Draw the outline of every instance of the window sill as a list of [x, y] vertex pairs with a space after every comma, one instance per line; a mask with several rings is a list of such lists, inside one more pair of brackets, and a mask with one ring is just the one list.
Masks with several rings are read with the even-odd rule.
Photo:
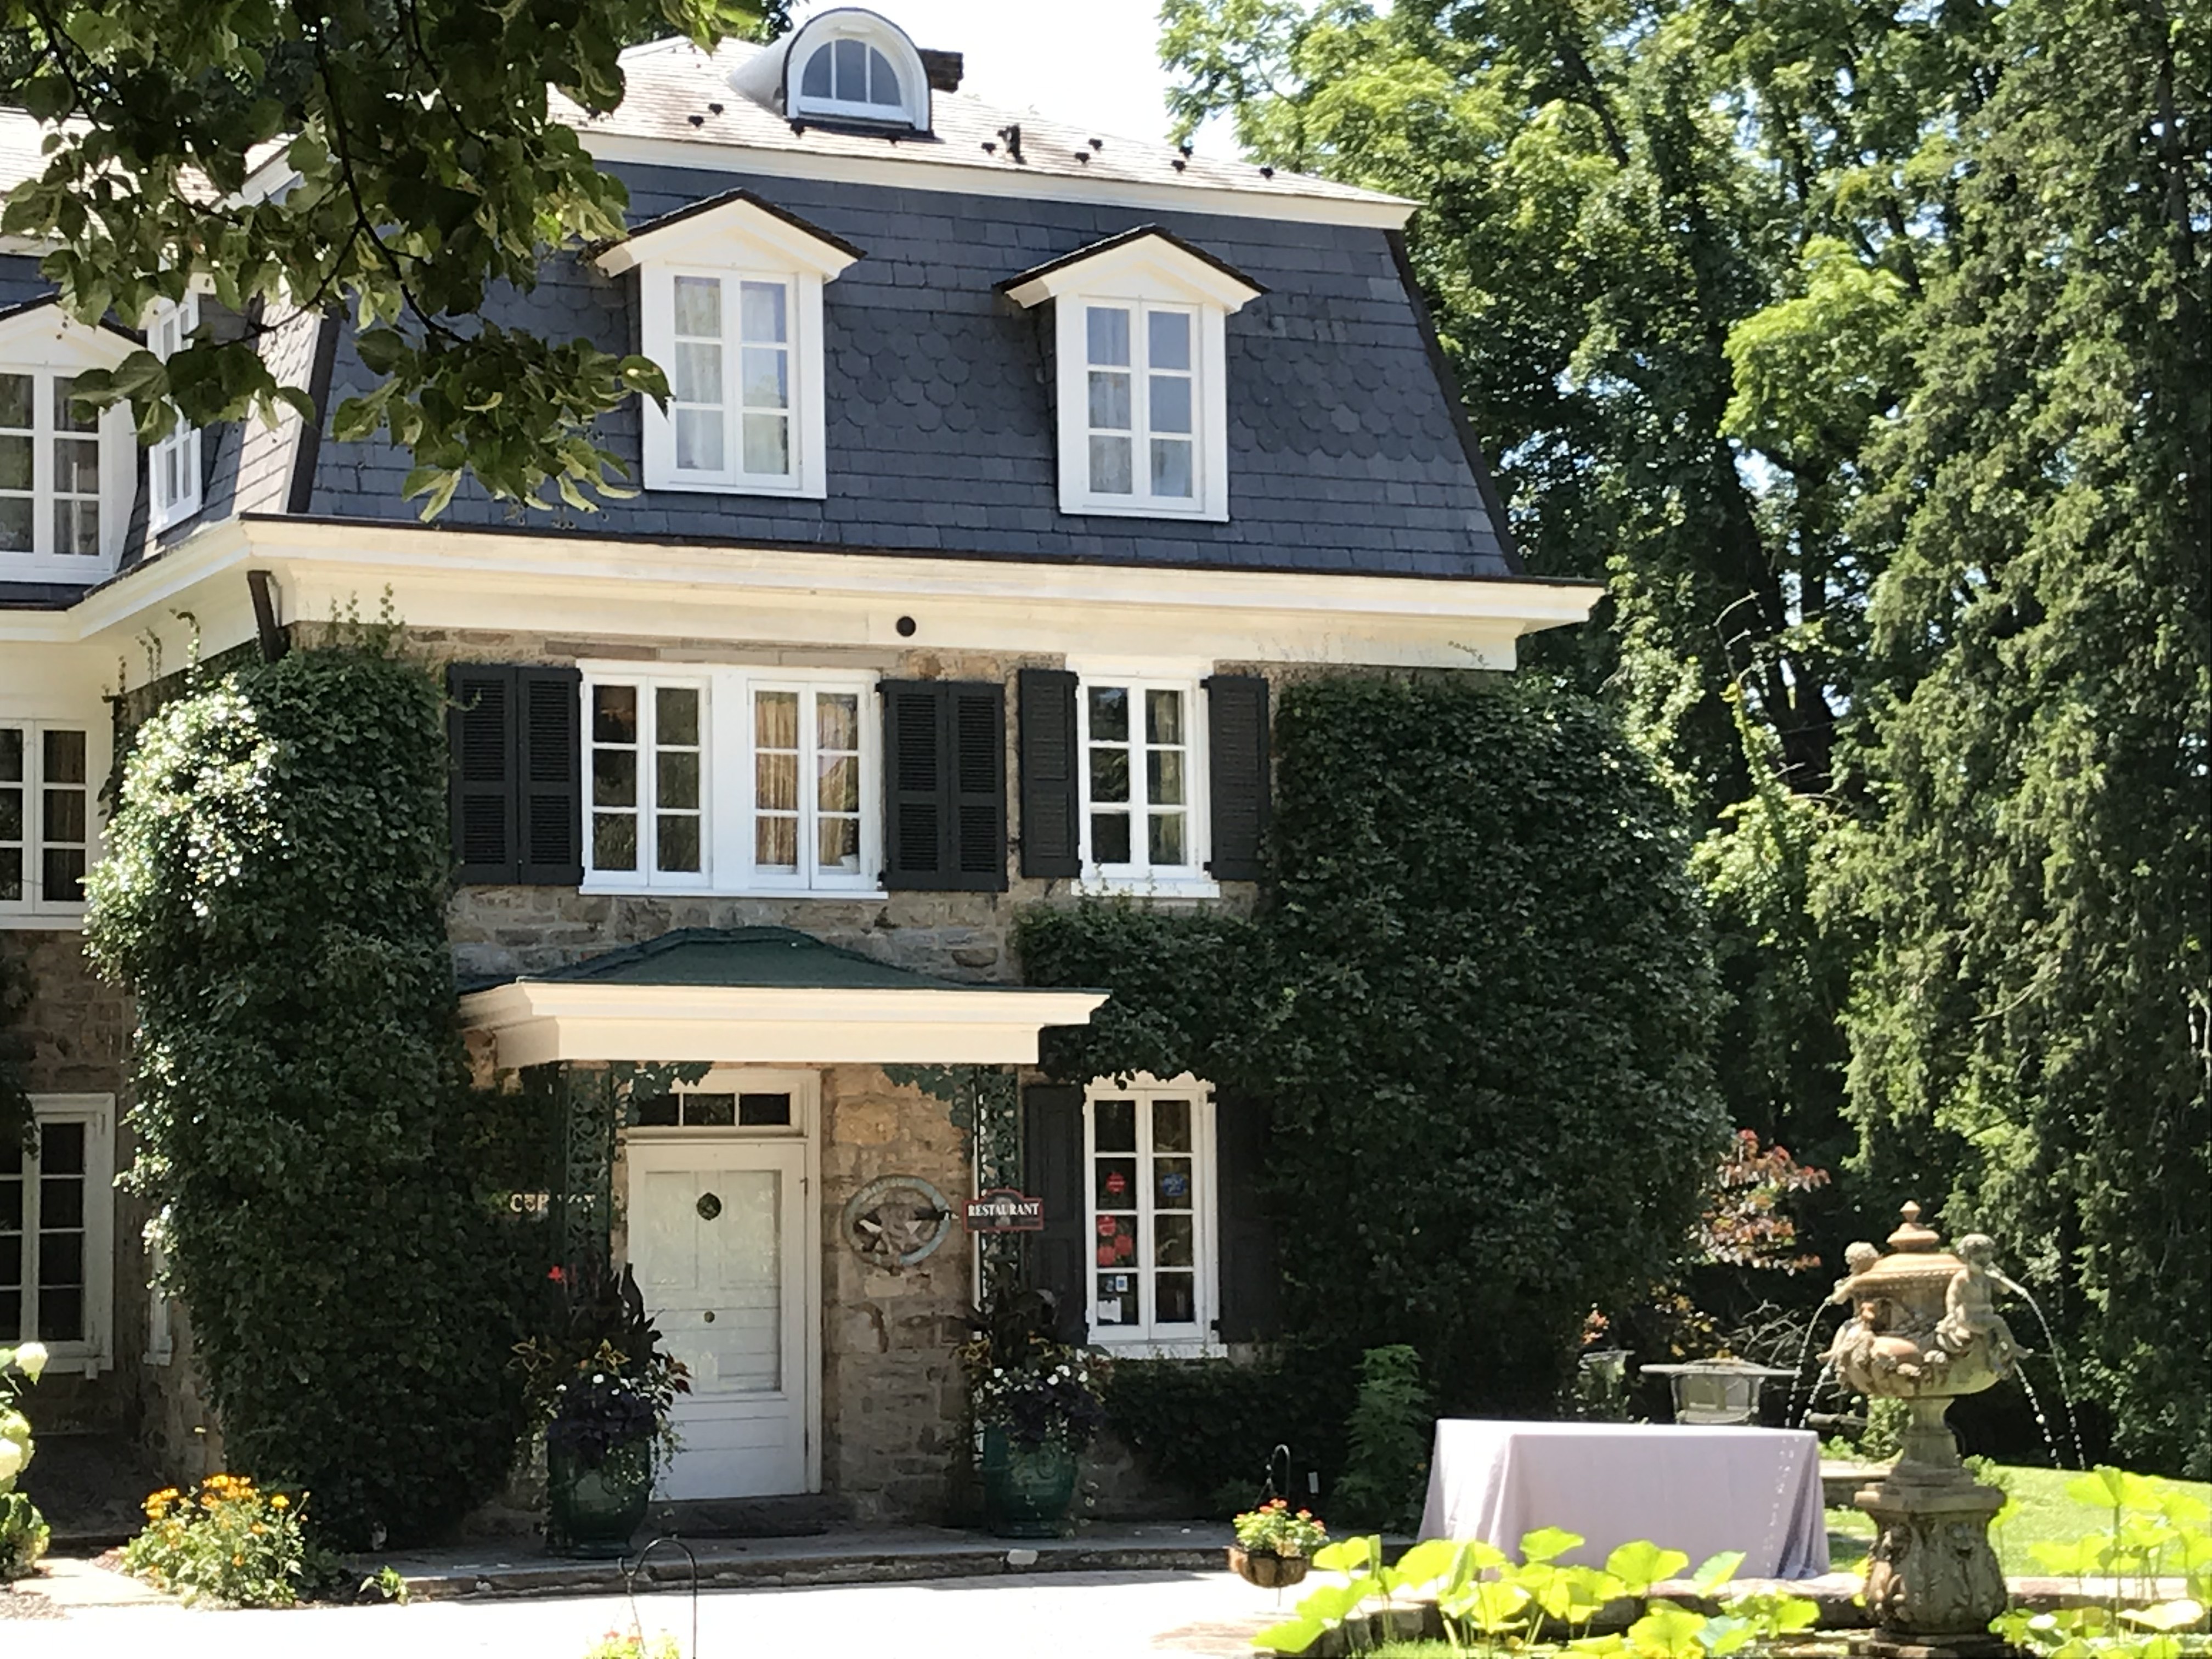
[[700, 899], [763, 900], [871, 900], [884, 897], [884, 889], [875, 884], [832, 888], [807, 887], [720, 886], [684, 887], [670, 885], [644, 885], [587, 879], [578, 890], [580, 896], [665, 900]]
[[1066, 516], [1097, 516], [1227, 523], [1230, 516], [1225, 508], [1215, 509], [1203, 505], [1189, 507], [1179, 507], [1157, 503], [1124, 503], [1087, 500], [1074, 501], [1062, 501], [1060, 511]]
[[90, 1380], [112, 1367], [112, 1362], [104, 1354], [94, 1352], [83, 1344], [47, 1344], [49, 1356], [43, 1375], [81, 1375]]
[[46, 931], [82, 933], [85, 925], [85, 911], [78, 908], [73, 910], [41, 912], [9, 911], [0, 914], [0, 931]]
[[1209, 877], [1184, 878], [1115, 877], [1091, 873], [1073, 880], [1070, 890], [1078, 896], [1112, 896], [1147, 897], [1176, 900], [1209, 900], [1221, 897], [1221, 884]]
[[810, 487], [806, 481], [797, 480], [779, 483], [766, 480], [733, 480], [652, 477], [645, 480], [645, 489], [697, 494], [787, 499], [826, 499], [826, 488]]
[[1091, 1345], [1119, 1358], [1136, 1359], [1189, 1359], [1227, 1358], [1228, 1346], [1218, 1340], [1200, 1338], [1176, 1339], [1126, 1338], [1107, 1335], [1094, 1327], [1091, 1334]]

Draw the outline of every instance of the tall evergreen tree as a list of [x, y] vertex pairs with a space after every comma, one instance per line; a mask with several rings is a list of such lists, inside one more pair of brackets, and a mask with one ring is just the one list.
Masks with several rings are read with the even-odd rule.
[[1849, 896], [1875, 930], [1850, 1020], [1852, 1103], [1875, 1160], [1955, 1169], [1954, 1213], [1999, 1235], [2038, 1280], [2058, 1288], [2062, 1331], [2114, 1410], [2123, 1453], [2203, 1474], [2212, 1469], [2212, 1006], [2206, 946], [2212, 908], [2212, 656], [2207, 580], [2212, 547], [2212, 370], [2204, 309], [2212, 269], [2212, 103], [2203, 16], [2136, 0], [2014, 0], [1995, 92], [1960, 143], [1971, 161], [1948, 270], [1929, 288], [1915, 402], [1872, 459], [1881, 485], [1868, 512], [1896, 549], [1874, 596], [1867, 777], [1876, 808], [1854, 860]]

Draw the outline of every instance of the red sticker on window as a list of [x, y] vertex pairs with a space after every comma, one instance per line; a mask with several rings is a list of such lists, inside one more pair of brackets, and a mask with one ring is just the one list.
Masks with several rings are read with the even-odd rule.
[[1098, 1236], [1103, 1238], [1112, 1238], [1116, 1231], [1117, 1223], [1113, 1217], [1099, 1217], [1096, 1224]]
[[1104, 1188], [1109, 1195], [1119, 1197], [1127, 1189], [1127, 1178], [1121, 1172], [1116, 1170], [1108, 1173], [1104, 1182]]

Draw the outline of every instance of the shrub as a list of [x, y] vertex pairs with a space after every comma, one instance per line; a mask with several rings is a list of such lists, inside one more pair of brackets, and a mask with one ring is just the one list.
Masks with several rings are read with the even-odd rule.
[[1350, 1449], [1346, 1472], [1336, 1490], [1335, 1506], [1354, 1524], [1395, 1529], [1410, 1528], [1419, 1520], [1435, 1420], [1430, 1393], [1422, 1377], [1419, 1354], [1408, 1346], [1395, 1345], [1370, 1350], [1362, 1357], [1358, 1392], [1347, 1428]]
[[[1249, 1509], [1261, 1498], [1271, 1480], [1281, 1479], [1292, 1497], [1310, 1497], [1305, 1473], [1317, 1472], [1332, 1498], [1354, 1388], [1350, 1369], [1331, 1357], [1293, 1346], [1249, 1364], [1226, 1360], [1127, 1359], [1116, 1361], [1105, 1400], [1109, 1422], [1154, 1475], [1184, 1488], [1204, 1515], [1223, 1518]], [[1279, 1443], [1290, 1449], [1288, 1473], [1272, 1456]]]
[[302, 1533], [301, 1507], [288, 1493], [264, 1492], [245, 1477], [220, 1473], [208, 1477], [188, 1492], [170, 1487], [150, 1496], [143, 1504], [149, 1524], [125, 1547], [124, 1570], [187, 1601], [210, 1600], [243, 1607], [288, 1607], [294, 1603], [306, 1571], [306, 1541]]
[[497, 1489], [520, 1438], [520, 1380], [507, 1370], [524, 1278], [490, 1206], [471, 1187], [469, 1114], [443, 909], [450, 871], [443, 694], [428, 675], [369, 640], [242, 667], [166, 705], [139, 729], [126, 763], [106, 859], [88, 878], [88, 946], [104, 971], [131, 984], [137, 1002], [136, 1164], [127, 1179], [162, 1216], [170, 1286], [191, 1310], [197, 1352], [235, 1467], [316, 1492], [318, 1524], [349, 1543], [432, 1533]]
[[0, 1583], [29, 1574], [46, 1551], [51, 1534], [46, 1521], [27, 1494], [16, 1490], [17, 1480], [33, 1459], [34, 1444], [28, 1419], [19, 1407], [23, 1386], [38, 1382], [46, 1362], [46, 1350], [35, 1341], [14, 1348], [0, 1347]]

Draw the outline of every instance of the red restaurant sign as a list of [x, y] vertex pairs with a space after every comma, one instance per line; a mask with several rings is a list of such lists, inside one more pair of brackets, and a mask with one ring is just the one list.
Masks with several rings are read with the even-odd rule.
[[1042, 1199], [1024, 1195], [1014, 1188], [989, 1188], [964, 1206], [964, 1219], [970, 1231], [979, 1232], [1033, 1231], [1044, 1229]]

